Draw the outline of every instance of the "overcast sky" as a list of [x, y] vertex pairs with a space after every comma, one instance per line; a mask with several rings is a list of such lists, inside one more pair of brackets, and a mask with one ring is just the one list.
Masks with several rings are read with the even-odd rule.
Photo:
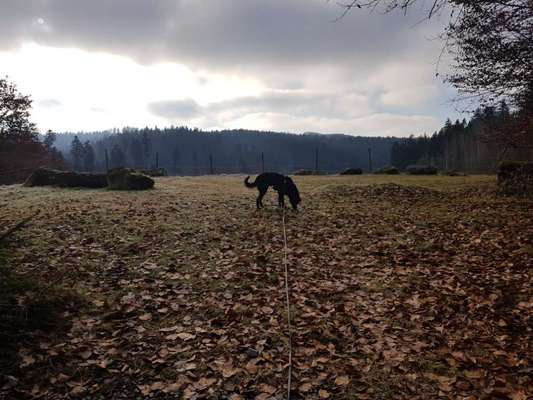
[[442, 27], [442, 20], [419, 23], [423, 10], [411, 10], [410, 15], [370, 13], [365, 10], [354, 10], [339, 22], [332, 22], [341, 12], [335, 1], [313, 0], [0, 0], [0, 75], [6, 75], [34, 100], [32, 117], [41, 131], [51, 129], [57, 131], [102, 130], [115, 127], [186, 125], [205, 129], [244, 128], [301, 133], [307, 131], [364, 135], [404, 135], [430, 133], [442, 126], [446, 117], [458, 116], [450, 102], [456, 93], [435, 77], [435, 66], [442, 43], [434, 39]]

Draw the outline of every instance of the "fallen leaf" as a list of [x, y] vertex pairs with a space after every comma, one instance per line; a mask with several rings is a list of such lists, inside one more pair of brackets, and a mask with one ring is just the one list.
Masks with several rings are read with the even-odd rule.
[[194, 384], [194, 386], [196, 389], [201, 391], [206, 389], [210, 387], [217, 382], [217, 379], [215, 378], [210, 378], [202, 377], [201, 379]]
[[221, 369], [222, 370], [222, 374], [224, 378], [229, 378], [236, 374], [238, 371], [238, 369], [234, 368], [232, 364], [231, 363], [227, 363], [223, 365]]
[[311, 383], [304, 383], [298, 387], [298, 391], [304, 393], [305, 393], [309, 392], [312, 388], [313, 387]]
[[276, 388], [273, 386], [266, 384], [260, 384], [258, 387], [258, 389], [262, 392], [269, 394], [272, 394], [276, 392]]
[[264, 314], [268, 314], [268, 315], [272, 314], [274, 310], [270, 307], [266, 306], [262, 307], [261, 306], [261, 310]]
[[528, 395], [524, 390], [520, 390], [519, 391], [515, 391], [509, 395], [512, 400], [528, 400]]
[[252, 374], [258, 373], [257, 372], [258, 368], [256, 364], [260, 361], [257, 357], [256, 359], [253, 359], [248, 362], [245, 367], [248, 372]]
[[139, 315], [139, 319], [143, 321], [147, 321], [152, 319], [152, 314], [150, 313], [146, 313], [144, 314], [140, 316]]
[[347, 385], [348, 385], [350, 381], [349, 377], [344, 375], [345, 376], [340, 376], [335, 379], [335, 384], [340, 386]]
[[481, 370], [468, 370], [464, 372], [464, 374], [465, 376], [472, 379], [479, 379], [483, 377], [484, 375], [483, 371]]
[[32, 356], [26, 355], [27, 356], [23, 356], [22, 359], [21, 367], [27, 367], [34, 364], [36, 360]]

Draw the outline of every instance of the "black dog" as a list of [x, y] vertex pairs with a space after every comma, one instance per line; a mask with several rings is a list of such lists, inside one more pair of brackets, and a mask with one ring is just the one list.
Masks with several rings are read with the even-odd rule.
[[291, 178], [277, 173], [266, 172], [268, 173], [259, 174], [253, 183], [249, 182], [249, 176], [245, 178], [244, 182], [246, 187], [251, 188], [257, 187], [260, 195], [257, 197], [256, 204], [258, 209], [263, 207], [262, 200], [269, 187], [272, 186], [274, 190], [278, 192], [278, 203], [280, 207], [284, 207], [284, 195], [288, 196], [291, 204], [294, 210], [297, 211], [297, 206], [301, 201], [298, 189]]

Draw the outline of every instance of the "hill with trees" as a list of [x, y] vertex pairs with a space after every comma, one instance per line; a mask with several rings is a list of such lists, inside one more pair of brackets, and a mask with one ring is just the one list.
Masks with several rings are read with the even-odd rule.
[[106, 153], [108, 168], [121, 166], [143, 168], [163, 167], [172, 175], [194, 175], [214, 173], [259, 173], [264, 169], [288, 173], [299, 170], [314, 170], [318, 167], [321, 172], [336, 173], [346, 168], [356, 168], [369, 169], [369, 149], [371, 149], [372, 167], [377, 168], [389, 164], [391, 147], [398, 138], [386, 137], [360, 137], [337, 134], [330, 135], [313, 133], [297, 134], [243, 130], [205, 131], [183, 127], [162, 128], [125, 128], [120, 131], [99, 132], [78, 134], [68, 133], [58, 135], [58, 146], [74, 169], [82, 171], [102, 171], [106, 169]]

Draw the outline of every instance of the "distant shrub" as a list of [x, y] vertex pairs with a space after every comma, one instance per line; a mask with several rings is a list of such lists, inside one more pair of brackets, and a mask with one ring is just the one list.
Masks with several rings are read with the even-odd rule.
[[498, 186], [501, 192], [505, 194], [520, 195], [533, 195], [533, 162], [504, 161], [499, 165], [498, 174]]
[[294, 172], [293, 175], [305, 176], [310, 175], [324, 175], [324, 173], [320, 171], [308, 170], [298, 170]]
[[411, 175], [437, 175], [438, 171], [435, 167], [427, 165], [411, 165], [406, 168], [407, 173]]
[[363, 172], [361, 168], [348, 168], [340, 173], [340, 175], [359, 175], [363, 174]]
[[395, 167], [391, 166], [386, 166], [388, 167], [384, 167], [373, 172], [375, 174], [396, 175], [397, 175], [401, 172]]

